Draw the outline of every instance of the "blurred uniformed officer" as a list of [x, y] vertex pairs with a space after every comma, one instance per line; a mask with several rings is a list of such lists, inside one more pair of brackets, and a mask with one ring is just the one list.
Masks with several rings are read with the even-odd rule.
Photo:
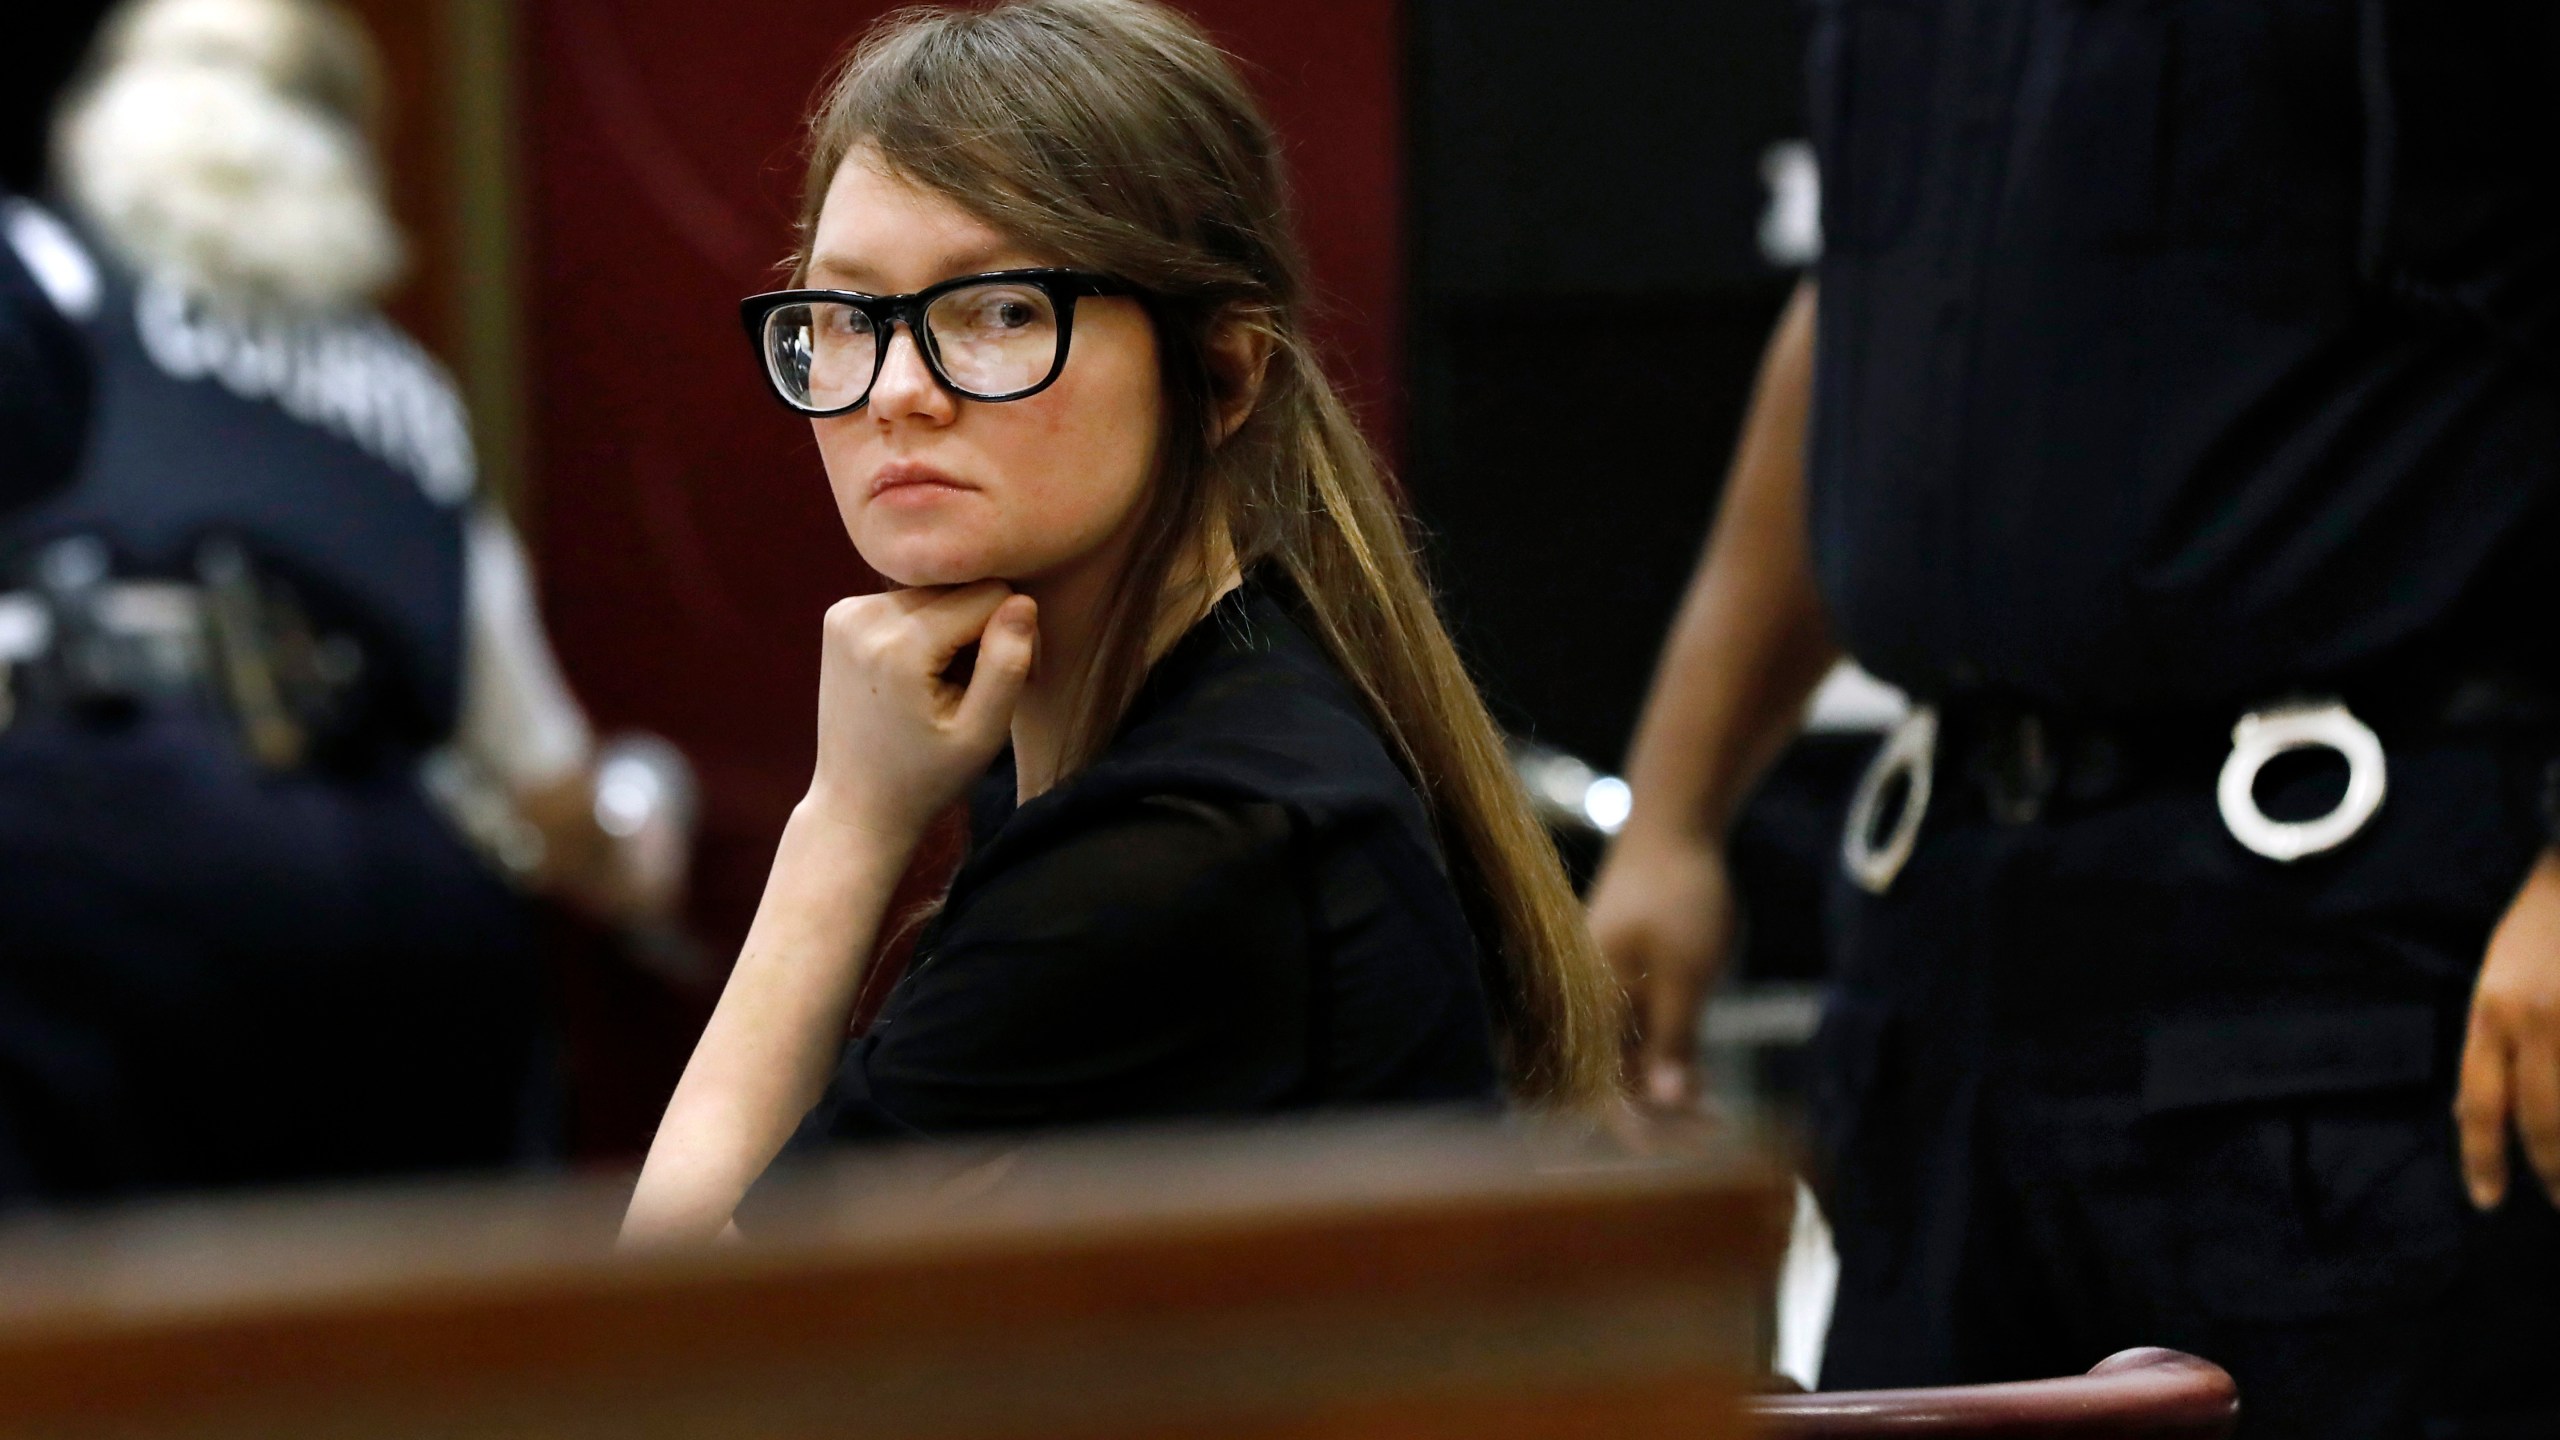
[[1647, 1084], [1665, 1102], [1684, 1097], [1696, 1010], [1732, 931], [1720, 834], [1839, 649], [1919, 702], [1853, 805], [1833, 923], [1838, 988], [1816, 1045], [1816, 1176], [1842, 1257], [1825, 1385], [1925, 1385], [2075, 1373], [2121, 1346], [2176, 1345], [2230, 1367], [2255, 1437], [2560, 1435], [2560, 868], [2541, 801], [2560, 742], [2560, 641], [2550, 574], [2560, 550], [2560, 166], [2560, 8], [2545, 4], [1823, 0], [1814, 7], [1811, 68], [1827, 249], [1773, 341], [1714, 537], [1665, 657], [1634, 752], [1634, 812], [1596, 887], [1593, 923], [1644, 1004]]
[[616, 919], [663, 917], [680, 881], [686, 799], [681, 763], [660, 745], [598, 748], [550, 659], [512, 529], [479, 495], [464, 411], [440, 369], [369, 304], [400, 263], [364, 127], [377, 85], [362, 32], [319, 0], [140, 0], [117, 13], [58, 130], [55, 176], [79, 228], [22, 206], [12, 228], [82, 315], [97, 377], [89, 440], [73, 487], [0, 525], [0, 1040], [0, 1203], [504, 1163], [548, 1149], [546, 1012], [520, 887], [561, 891]]

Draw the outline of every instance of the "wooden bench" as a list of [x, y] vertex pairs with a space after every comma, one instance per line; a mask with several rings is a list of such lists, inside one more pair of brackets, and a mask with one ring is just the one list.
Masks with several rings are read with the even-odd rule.
[[1739, 1394], [1763, 1363], [1767, 1300], [1792, 1201], [1784, 1170], [1743, 1141], [1702, 1136], [1613, 1138], [1447, 1117], [1383, 1117], [1349, 1123], [935, 1147], [852, 1155], [776, 1179], [748, 1211], [749, 1242], [686, 1254], [618, 1255], [610, 1244], [626, 1185], [601, 1181], [452, 1187], [189, 1203], [0, 1227], [0, 1435], [209, 1437], [985, 1437], [1716, 1437], [1739, 1433]]

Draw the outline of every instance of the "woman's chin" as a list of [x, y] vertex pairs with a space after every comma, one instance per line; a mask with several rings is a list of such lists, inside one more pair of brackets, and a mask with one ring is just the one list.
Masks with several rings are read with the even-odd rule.
[[902, 544], [881, 544], [856, 546], [865, 564], [883, 579], [901, 587], [918, 588], [968, 584], [1003, 573], [990, 557], [976, 553], [961, 553]]

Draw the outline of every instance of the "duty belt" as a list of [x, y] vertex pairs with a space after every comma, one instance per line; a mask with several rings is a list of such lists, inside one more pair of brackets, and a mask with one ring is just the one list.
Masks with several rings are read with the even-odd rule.
[[203, 696], [228, 709], [250, 754], [268, 768], [291, 769], [310, 760], [314, 742], [343, 731], [356, 705], [364, 668], [362, 652], [348, 637], [319, 634], [288, 588], [259, 573], [240, 546], [226, 539], [209, 540], [197, 550], [197, 581], [112, 579], [105, 545], [91, 537], [57, 541], [39, 555], [31, 589], [0, 593], [0, 730], [7, 729], [24, 703], [46, 704], [82, 715], [114, 714], [157, 700]]
[[[2033, 824], [2057, 801], [2099, 802], [2144, 779], [2214, 774], [2217, 809], [2233, 840], [2267, 860], [2284, 865], [2335, 849], [2359, 834], [2385, 802], [2389, 770], [2380, 736], [2339, 696], [2291, 697], [2242, 714], [2223, 731], [2201, 724], [2098, 725], [2062, 722], [2026, 708], [1975, 706], [1949, 714], [1932, 705], [1917, 706], [1883, 742], [1854, 793], [1842, 842], [1842, 866], [1854, 881], [1875, 895], [1887, 892], [1919, 842], [1923, 821], [1949, 785], [1970, 785], [1995, 823]], [[2283, 753], [2326, 749], [2344, 761], [2348, 779], [2329, 813], [2298, 821], [2267, 816], [2256, 800], [2255, 784], [2266, 765]], [[2548, 727], [2554, 710], [2546, 695], [2501, 681], [2483, 679], [2454, 686], [2442, 705], [2428, 707], [2424, 728], [2440, 731], [2530, 723]]]

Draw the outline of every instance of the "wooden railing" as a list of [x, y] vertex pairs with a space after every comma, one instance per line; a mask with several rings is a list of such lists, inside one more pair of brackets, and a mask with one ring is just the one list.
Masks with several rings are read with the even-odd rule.
[[1765, 1304], [1791, 1201], [1782, 1169], [1732, 1138], [1603, 1136], [1444, 1117], [1392, 1117], [1343, 1124], [935, 1147], [852, 1155], [769, 1182], [747, 1210], [745, 1244], [636, 1256], [612, 1250], [623, 1184], [519, 1184], [189, 1203], [0, 1227], [0, 1435], [159, 1437], [973, 1437], [1715, 1437], [1735, 1433], [1738, 1391], [1760, 1362]]

